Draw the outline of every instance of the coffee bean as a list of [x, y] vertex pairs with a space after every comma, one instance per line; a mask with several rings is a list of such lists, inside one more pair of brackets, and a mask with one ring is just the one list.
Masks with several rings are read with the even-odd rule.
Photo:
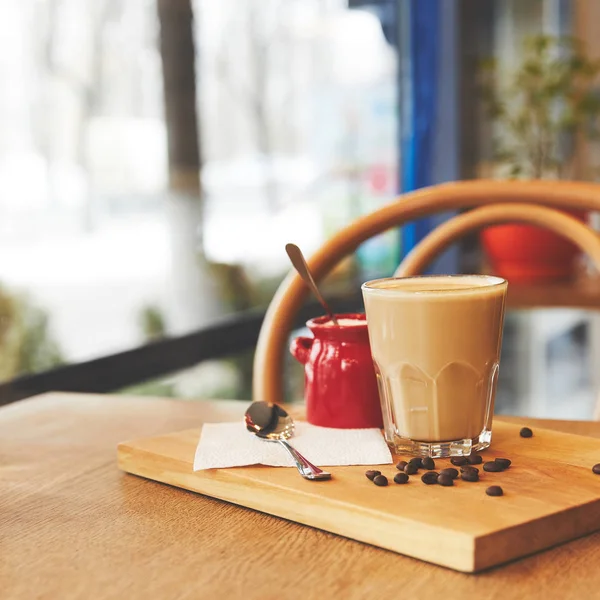
[[367, 470], [365, 474], [366, 476], [369, 480], [373, 481], [375, 477], [381, 474], [381, 472], [377, 470]]
[[416, 465], [409, 462], [405, 467], [404, 469], [404, 473], [408, 475], [413, 475], [417, 473], [419, 469]]
[[452, 478], [452, 479], [456, 479], [458, 476], [458, 470], [454, 468], [445, 468], [440, 471], [440, 475], [446, 475]]
[[387, 486], [388, 484], [388, 480], [386, 476], [379, 474], [373, 479], [373, 482], [378, 486]]
[[528, 427], [523, 427], [520, 431], [520, 436], [523, 438], [531, 438], [533, 435], [533, 431]]
[[421, 457], [414, 457], [409, 460], [409, 464], [412, 464], [416, 466], [417, 468], [418, 469], [423, 468], [422, 459]]
[[499, 464], [494, 461], [490, 461], [483, 464], [483, 470], [489, 472], [501, 472], [503, 469]]
[[458, 457], [452, 457], [450, 461], [453, 465], [457, 466], [461, 466], [467, 464], [468, 460], [466, 457], [462, 456]]
[[407, 461], [401, 461], [396, 464], [396, 468], [400, 471], [403, 471], [407, 464], [408, 464]]
[[475, 467], [467, 465], [460, 467], [460, 469], [461, 473], [468, 472], [473, 472], [478, 474], [479, 473], [479, 469]]
[[497, 458], [493, 461], [500, 466], [503, 470], [508, 468], [511, 464], [511, 460], [504, 458]]
[[406, 473], [400, 472], [394, 476], [394, 482], [398, 484], [403, 484], [408, 483], [409, 479], [409, 477]]
[[429, 470], [431, 470], [435, 469], [435, 464], [434, 460], [430, 457], [425, 457], [421, 459], [422, 467], [423, 468]]
[[486, 489], [486, 494], [489, 496], [502, 496], [503, 494], [503, 490], [500, 486], [494, 485], [495, 486], [491, 486]]
[[478, 471], [469, 469], [462, 472], [461, 477], [462, 481], [473, 482], [477, 482], [479, 479], [479, 475]]
[[592, 467], [592, 471], [596, 474], [600, 475], [600, 463], [598, 464], [597, 464]]
[[442, 486], [448, 487], [454, 485], [454, 479], [451, 475], [447, 474], [441, 472], [437, 478], [437, 483]]
[[478, 454], [471, 454], [467, 459], [468, 463], [472, 465], [480, 464], [484, 461], [483, 460], [482, 456]]
[[438, 473], [434, 471], [429, 471], [422, 475], [421, 479], [424, 484], [429, 485], [436, 484], [438, 479]]

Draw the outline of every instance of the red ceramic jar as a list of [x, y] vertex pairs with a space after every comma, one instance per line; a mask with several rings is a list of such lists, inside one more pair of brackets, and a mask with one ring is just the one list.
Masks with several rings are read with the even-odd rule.
[[306, 322], [314, 337], [299, 337], [294, 339], [290, 349], [293, 356], [305, 366], [305, 393], [307, 420], [312, 424], [325, 427], [340, 428], [383, 428], [382, 416], [376, 378], [372, 359], [365, 314], [337, 314], [336, 316], [341, 325], [335, 326], [326, 315]]

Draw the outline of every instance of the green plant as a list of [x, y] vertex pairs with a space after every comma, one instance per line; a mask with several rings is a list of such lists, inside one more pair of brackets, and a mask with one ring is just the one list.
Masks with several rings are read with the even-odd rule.
[[489, 114], [496, 126], [495, 159], [508, 167], [511, 177], [558, 178], [568, 177], [572, 170], [575, 151], [575, 139], [600, 140], [600, 97], [592, 85], [600, 72], [600, 61], [589, 59], [579, 41], [573, 38], [537, 35], [525, 39], [521, 61], [513, 71], [502, 72], [496, 60], [487, 60], [482, 66], [482, 94]]
[[19, 368], [20, 346], [20, 327], [14, 325], [19, 322], [19, 312], [18, 305], [14, 297], [0, 287], [0, 382], [11, 378], [17, 373]]
[[163, 312], [159, 306], [149, 305], [142, 308], [140, 312], [139, 319], [140, 327], [145, 340], [148, 342], [156, 341], [165, 337], [167, 332], [166, 321]]
[[48, 370], [65, 362], [59, 347], [50, 333], [48, 315], [41, 309], [33, 304], [27, 297], [11, 293], [0, 286], [0, 381], [7, 380], [20, 375]]

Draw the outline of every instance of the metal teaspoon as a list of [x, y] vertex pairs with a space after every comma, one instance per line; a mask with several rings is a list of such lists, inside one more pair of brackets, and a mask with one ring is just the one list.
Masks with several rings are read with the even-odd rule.
[[267, 441], [276, 442], [283, 446], [292, 457], [299, 472], [307, 480], [326, 480], [331, 478], [331, 474], [320, 469], [311, 463], [286, 441], [293, 435], [295, 426], [292, 417], [282, 408], [278, 405], [261, 402], [253, 402], [245, 413], [245, 420], [246, 428], [260, 438]]

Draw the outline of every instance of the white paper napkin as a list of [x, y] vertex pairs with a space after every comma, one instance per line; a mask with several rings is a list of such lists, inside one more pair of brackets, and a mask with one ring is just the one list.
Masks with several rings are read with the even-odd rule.
[[[392, 464], [392, 455], [379, 429], [336, 429], [319, 427], [303, 422], [296, 422], [294, 436], [287, 441], [316, 466], [365, 465]], [[263, 440], [248, 432], [242, 422], [204, 424], [196, 450], [194, 464], [194, 471], [206, 469], [232, 467], [259, 464], [281, 467], [294, 467], [294, 462], [287, 452], [280, 444]]]

